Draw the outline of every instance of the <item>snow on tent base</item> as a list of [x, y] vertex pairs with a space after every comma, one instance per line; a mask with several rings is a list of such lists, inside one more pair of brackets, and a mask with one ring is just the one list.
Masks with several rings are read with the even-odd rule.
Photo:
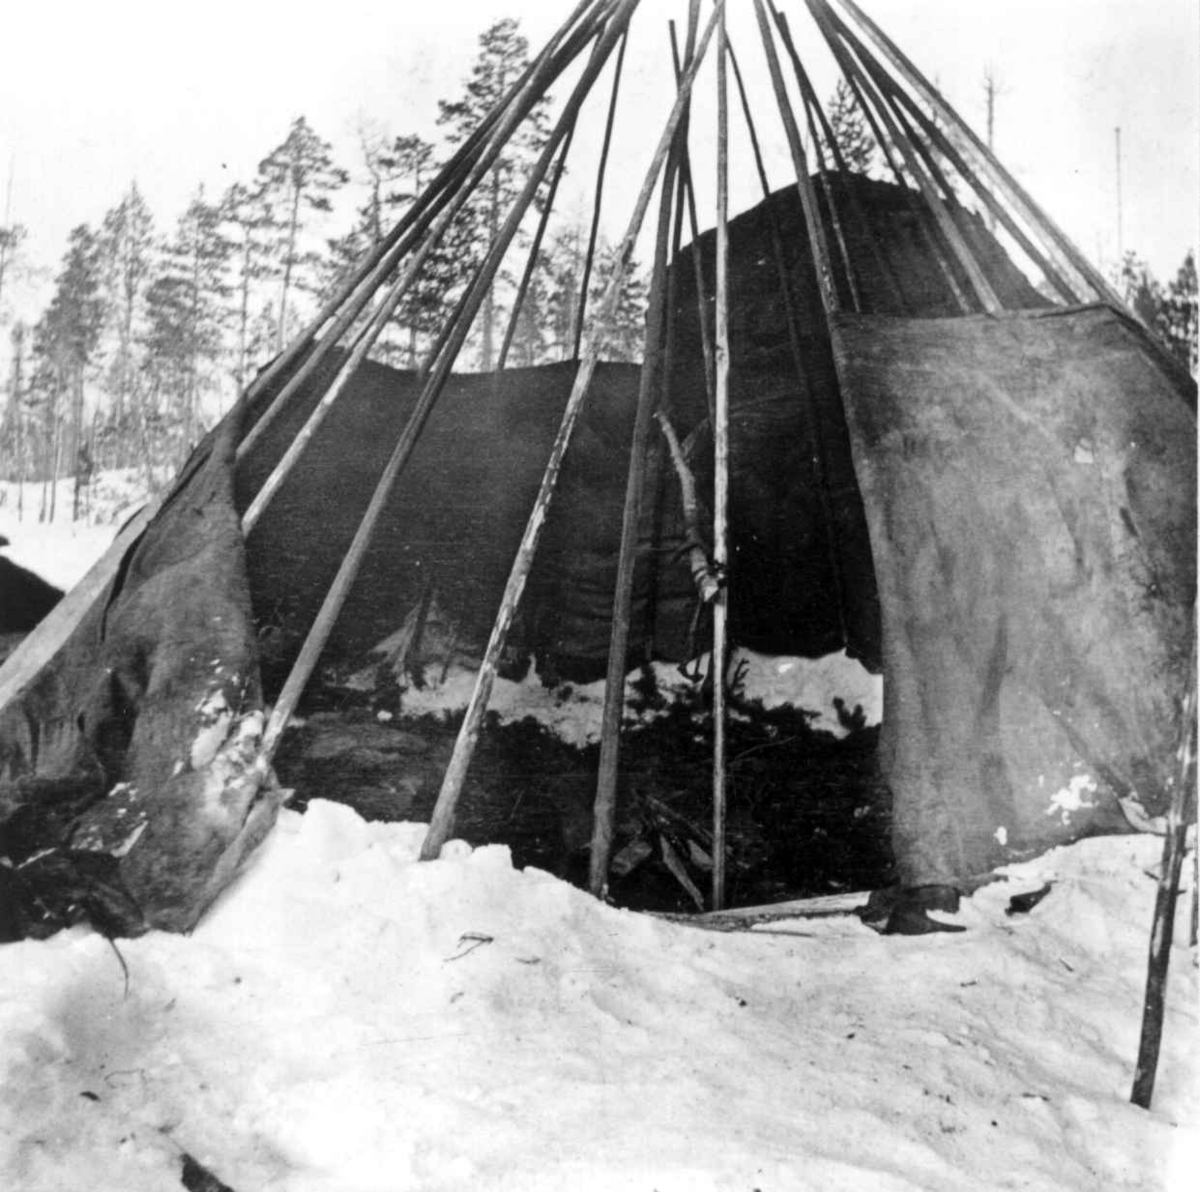
[[[962, 904], [966, 934], [883, 940], [852, 915], [773, 921], [747, 932], [715, 932], [615, 910], [542, 872], [513, 870], [505, 848], [452, 846], [443, 861], [416, 864], [424, 825], [366, 823], [346, 808], [315, 800], [303, 816], [284, 810], [274, 832], [189, 938], [156, 932], [119, 945], [127, 973], [106, 941], [82, 928], [0, 950], [0, 1184], [24, 1192], [156, 1192], [178, 1186], [185, 1153], [235, 1192], [555, 1191], [765, 1189], [781, 1192], [989, 1192], [1001, 1186], [1052, 1192], [1185, 1192], [1200, 1156], [1196, 969], [1177, 943], [1156, 1104], [1150, 1113], [1127, 1104], [1128, 1058], [1134, 1047], [1158, 842], [1147, 836], [1091, 839], [1012, 867]], [[1051, 892], [1026, 915], [1005, 915], [1011, 897], [1052, 883]]]

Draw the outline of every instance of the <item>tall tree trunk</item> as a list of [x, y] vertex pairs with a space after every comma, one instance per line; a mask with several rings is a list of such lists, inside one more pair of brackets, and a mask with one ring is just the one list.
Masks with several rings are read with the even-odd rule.
[[287, 306], [298, 230], [299, 206], [301, 194], [300, 189], [297, 185], [293, 192], [292, 210], [289, 222], [287, 251], [285, 257], [278, 332], [277, 339], [277, 352], [283, 352], [287, 341]]
[[244, 246], [240, 285], [240, 304], [238, 330], [238, 348], [236, 372], [236, 380], [239, 396], [245, 387], [247, 365], [250, 287], [252, 251], [248, 234]]

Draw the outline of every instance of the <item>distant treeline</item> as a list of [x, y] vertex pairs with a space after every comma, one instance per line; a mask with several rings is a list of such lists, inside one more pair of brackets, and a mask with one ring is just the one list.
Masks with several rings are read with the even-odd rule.
[[[96, 227], [83, 223], [71, 231], [48, 305], [38, 318], [12, 320], [9, 374], [0, 380], [0, 479], [43, 483], [53, 503], [52, 478], [75, 474], [82, 488], [96, 470], [145, 467], [148, 483], [159, 464], [178, 462], [260, 368], [313, 316], [317, 296], [328, 294], [387, 232], [528, 63], [528, 46], [515, 21], [505, 19], [487, 29], [460, 100], [439, 102], [440, 145], [363, 122], [358, 129], [358, 159], [349, 171], [335, 160], [331, 146], [300, 115], [253, 175], [211, 199], [202, 186], [171, 230], [164, 232], [134, 183]], [[374, 350], [375, 357], [402, 367], [416, 367], [460, 295], [547, 139], [548, 98], [491, 169], [431, 256]], [[558, 361], [572, 353], [590, 227], [558, 220], [542, 243], [509, 351], [508, 363], [516, 366]], [[462, 368], [492, 368], [516, 290], [515, 270], [502, 271], [459, 360]], [[640, 360], [647, 286], [637, 269], [627, 281], [607, 355], [614, 359]], [[0, 227], [0, 302], [6, 279], [21, 263], [23, 227]], [[590, 302], [606, 287], [616, 260], [610, 245], [599, 244], [588, 288]], [[528, 253], [528, 237], [516, 250]]]

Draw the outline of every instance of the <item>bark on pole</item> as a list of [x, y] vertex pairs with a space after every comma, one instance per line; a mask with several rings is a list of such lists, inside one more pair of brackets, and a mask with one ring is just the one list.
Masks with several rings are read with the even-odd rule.
[[1150, 1107], [1155, 1081], [1164, 1020], [1166, 989], [1180, 875], [1185, 854], [1189, 813], [1195, 805], [1197, 710], [1196, 681], [1196, 653], [1193, 645], [1190, 689], [1184, 701], [1181, 740], [1177, 751], [1175, 783], [1168, 815], [1162, 863], [1153, 915], [1143, 1016], [1138, 1056], [1131, 1096], [1132, 1103], [1146, 1109]]
[[618, 251], [616, 265], [605, 298], [590, 325], [578, 370], [531, 514], [516, 556], [452, 756], [446, 772], [421, 853], [423, 861], [437, 858], [453, 827], [457, 803], [480, 730], [494, 681], [497, 664], [530, 570], [564, 456], [594, 371], [604, 330], [613, 321], [623, 282], [649, 202], [669, 151], [696, 72], [725, 1], [717, 0], [716, 9], [706, 28], [696, 60], [685, 76], [638, 196], [629, 224]]
[[[718, 32], [717, 65], [718, 105], [715, 350], [714, 491], [713, 546], [714, 566], [722, 580], [728, 568], [728, 415], [729, 409], [728, 244], [728, 94], [726, 64], [727, 42], [723, 13]], [[725, 902], [726, 731], [726, 704], [725, 681], [727, 648], [728, 586], [723, 581], [713, 604], [713, 640], [712, 657], [713, 701], [713, 859], [711, 910], [722, 910]]]

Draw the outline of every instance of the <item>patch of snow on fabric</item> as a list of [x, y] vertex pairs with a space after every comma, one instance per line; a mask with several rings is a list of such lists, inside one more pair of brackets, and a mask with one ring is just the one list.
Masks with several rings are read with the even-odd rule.
[[1073, 775], [1066, 787], [1061, 788], [1052, 795], [1045, 813], [1047, 815], [1060, 814], [1062, 823], [1068, 825], [1072, 813], [1094, 808], [1097, 804], [1084, 796], [1096, 793], [1098, 788], [1095, 780], [1087, 772]]

